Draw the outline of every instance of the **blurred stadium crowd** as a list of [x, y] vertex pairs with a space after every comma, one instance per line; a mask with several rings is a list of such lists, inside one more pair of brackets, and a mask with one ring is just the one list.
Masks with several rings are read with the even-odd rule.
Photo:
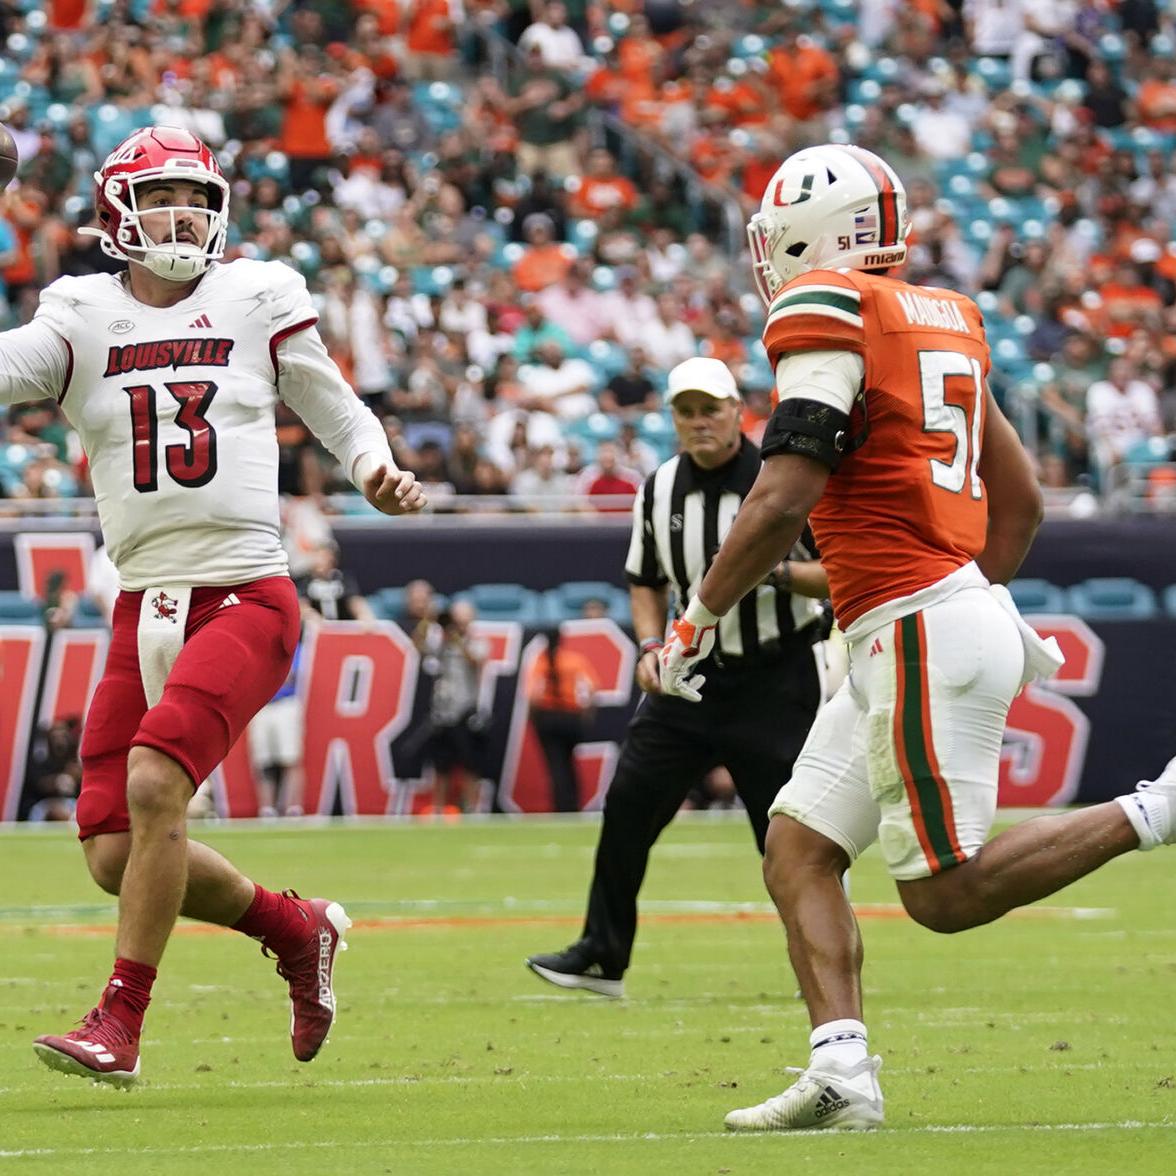
[[[696, 353], [730, 363], [746, 393], [746, 430], [763, 430], [772, 378], [758, 340], [763, 311], [750, 287], [741, 226], [781, 159], [805, 143], [849, 140], [885, 155], [908, 184], [914, 243], [906, 277], [967, 291], [982, 305], [994, 354], [993, 387], [1037, 461], [1042, 484], [1079, 508], [1176, 509], [1176, 173], [1176, 13], [1156, 0], [266, 0], [0, 0], [0, 119], [12, 128], [23, 157], [18, 179], [0, 198], [0, 313], [8, 326], [28, 320], [47, 282], [113, 266], [76, 228], [92, 218], [91, 173], [129, 131], [153, 122], [187, 126], [215, 148], [233, 188], [231, 256], [283, 259], [304, 274], [320, 307], [322, 332], [359, 395], [382, 416], [399, 460], [429, 484], [438, 509], [461, 509], [476, 496], [509, 495], [527, 505], [591, 494], [626, 495], [674, 446], [661, 398], [667, 369]], [[84, 454], [53, 403], [39, 402], [0, 415], [0, 498], [0, 514], [89, 495]], [[367, 509], [294, 415], [279, 418], [283, 490], [358, 512]]]

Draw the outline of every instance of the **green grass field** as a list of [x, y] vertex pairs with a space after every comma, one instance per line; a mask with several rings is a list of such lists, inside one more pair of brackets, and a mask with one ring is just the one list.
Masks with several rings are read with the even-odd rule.
[[782, 933], [769, 914], [746, 822], [700, 818], [675, 822], [655, 851], [643, 897], [643, 924], [625, 1002], [557, 992], [523, 970], [526, 954], [560, 947], [577, 937], [597, 827], [591, 820], [327, 827], [206, 827], [201, 835], [262, 883], [341, 899], [357, 922], [335, 974], [341, 1012], [329, 1045], [313, 1064], [301, 1067], [290, 1054], [285, 989], [253, 942], [184, 924], [168, 950], [147, 1025], [141, 1086], [125, 1094], [48, 1071], [29, 1048], [36, 1033], [62, 1031], [91, 1005], [110, 968], [114, 906], [89, 883], [77, 845], [65, 830], [0, 832], [0, 921], [6, 944], [0, 989], [0, 1171], [58, 1174], [367, 1173], [747, 1173], [813, 1170], [876, 1173], [1167, 1173], [1176, 1169], [1176, 856], [1164, 852], [1126, 857], [1043, 905], [962, 937], [936, 937], [895, 914], [893, 890], [874, 854], [855, 869], [854, 897], [865, 915], [867, 1016], [872, 1047], [883, 1055], [888, 1125], [879, 1133], [733, 1136], [723, 1132], [723, 1113], [780, 1091], [807, 1054], [807, 1021], [786, 962]]

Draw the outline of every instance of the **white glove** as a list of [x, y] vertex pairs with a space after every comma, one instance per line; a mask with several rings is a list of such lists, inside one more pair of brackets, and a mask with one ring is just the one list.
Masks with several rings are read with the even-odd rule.
[[690, 673], [694, 666], [709, 654], [715, 642], [715, 628], [720, 618], [708, 610], [696, 596], [681, 618], [673, 622], [670, 640], [663, 647], [659, 654], [661, 690], [664, 695], [679, 697], [696, 703], [701, 700], [700, 690], [706, 681], [703, 675]]

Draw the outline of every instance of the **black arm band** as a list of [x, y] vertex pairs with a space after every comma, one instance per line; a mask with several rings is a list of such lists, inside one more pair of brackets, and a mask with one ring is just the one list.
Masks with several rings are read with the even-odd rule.
[[846, 450], [849, 433], [850, 419], [849, 415], [827, 404], [814, 400], [793, 398], [780, 403], [767, 424], [761, 446], [761, 457], [765, 458], [779, 454], [794, 453], [812, 458], [835, 470]]

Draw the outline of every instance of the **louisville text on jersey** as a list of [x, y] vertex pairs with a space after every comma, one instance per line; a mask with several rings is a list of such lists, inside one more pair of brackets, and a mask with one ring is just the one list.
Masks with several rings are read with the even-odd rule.
[[227, 366], [235, 342], [232, 338], [200, 338], [196, 339], [169, 339], [109, 347], [105, 377], [136, 371], [150, 370], [169, 367], [176, 369], [182, 366]]

